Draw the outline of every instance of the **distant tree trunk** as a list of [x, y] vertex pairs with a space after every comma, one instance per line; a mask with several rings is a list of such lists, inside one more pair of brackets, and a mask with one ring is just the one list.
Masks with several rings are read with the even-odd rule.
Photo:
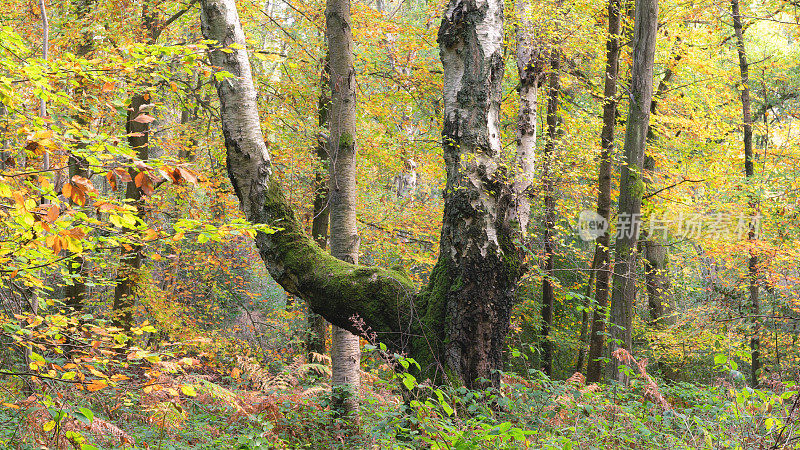
[[[745, 175], [748, 179], [754, 177], [754, 166], [752, 146], [752, 118], [749, 79], [749, 65], [744, 45], [743, 32], [739, 0], [731, 0], [734, 32], [736, 36], [736, 42], [741, 80], [741, 95], [743, 125], [743, 138], [745, 166]], [[751, 384], [754, 388], [759, 385], [758, 376], [761, 369], [759, 332], [760, 322], [758, 316], [760, 312], [760, 307], [758, 281], [758, 256], [752, 249], [748, 264], [749, 296], [751, 308], [753, 328], [750, 344], [752, 365], [751, 376]], [[750, 214], [754, 215], [757, 211], [756, 201], [752, 194], [749, 203]], [[748, 240], [754, 240], [756, 236], [756, 230], [751, 222]]]
[[[358, 264], [359, 248], [356, 217], [356, 89], [350, 7], [350, 0], [327, 0], [325, 11], [329, 61], [331, 102], [329, 121], [330, 133], [328, 144], [329, 171], [330, 241], [331, 256], [351, 264]], [[360, 379], [360, 350], [359, 337], [344, 329], [332, 326], [332, 380], [335, 410], [342, 416], [357, 420]]]
[[[120, 265], [117, 272], [113, 306], [115, 325], [127, 330], [132, 326], [137, 280], [142, 261], [142, 249], [140, 245], [131, 244], [129, 249], [121, 248]], [[149, 105], [148, 96], [147, 100], [144, 95], [138, 94], [133, 96], [126, 120], [126, 130], [130, 147], [135, 151], [138, 159], [144, 161], [149, 158], [149, 140], [150, 124], [134, 120], [143, 113], [142, 106]], [[137, 209], [137, 215], [140, 219], [144, 220], [144, 211], [142, 201], [142, 191], [136, 184], [135, 179], [139, 173], [136, 169], [132, 168], [128, 170], [132, 181], [127, 183], [125, 196]]]
[[552, 376], [553, 352], [553, 345], [550, 335], [553, 324], [554, 290], [553, 284], [554, 268], [554, 249], [553, 238], [555, 234], [555, 202], [552, 175], [552, 167], [556, 142], [559, 134], [559, 118], [560, 76], [560, 52], [551, 50], [550, 69], [548, 88], [547, 117], [547, 134], [542, 161], [542, 176], [544, 195], [544, 231], [543, 242], [544, 252], [542, 294], [542, 332], [543, 370], [548, 376]]
[[[327, 134], [330, 133], [328, 119], [331, 104], [329, 83], [330, 73], [329, 60], [327, 56], [321, 62], [320, 95], [318, 101], [318, 124], [321, 130], [317, 142], [316, 153], [321, 165], [315, 174], [313, 215], [311, 233], [312, 237], [321, 249], [327, 248], [329, 221], [329, 208], [328, 169], [327, 171], [328, 159], [327, 144], [328, 136], [322, 130], [328, 130]], [[307, 351], [324, 355], [327, 351], [327, 338], [329, 325], [323, 317], [313, 312], [309, 306], [308, 324], [310, 332]]]
[[[614, 150], [614, 141], [618, 98], [617, 97], [617, 81], [619, 69], [621, 18], [621, 0], [608, 0], [608, 35], [606, 43], [606, 64], [604, 82], [603, 127], [601, 133], [601, 151], [598, 174], [598, 191], [597, 212], [608, 224], [610, 220], [612, 160]], [[605, 326], [611, 271], [609, 256], [609, 232], [607, 231], [596, 238], [595, 250], [592, 267], [596, 274], [595, 300], [597, 305], [593, 314], [590, 338], [590, 346], [587, 365], [587, 382], [599, 382], [601, 375], [601, 360], [605, 339]]]
[[581, 327], [579, 339], [579, 350], [576, 365], [574, 372], [582, 372], [588, 351], [587, 344], [587, 337], [589, 330], [589, 325], [592, 317], [589, 313], [591, 304], [592, 289], [596, 275], [596, 268], [591, 266], [589, 273], [589, 278], [586, 285], [585, 300], [583, 304]]
[[[87, 289], [84, 278], [86, 272], [85, 259], [81, 254], [74, 254], [67, 260], [70, 282], [65, 287], [66, 305], [79, 312], [84, 307]], [[71, 182], [72, 178], [76, 176], [88, 179], [92, 177], [87, 160], [71, 151], [68, 156], [68, 170], [69, 176], [67, 182]], [[84, 32], [75, 54], [80, 57], [85, 57], [91, 52], [93, 45], [93, 37], [87, 32]], [[91, 0], [78, 0], [75, 4], [77, 16], [81, 22], [85, 19], [90, 10], [92, 4]], [[84, 80], [78, 80], [78, 84], [73, 91], [74, 100], [80, 104], [85, 102]], [[74, 121], [82, 128], [88, 128], [91, 120], [84, 114], [79, 112], [74, 117]], [[85, 149], [85, 144], [80, 142], [76, 144], [76, 149], [80, 150]]]
[[639, 226], [644, 185], [642, 172], [653, 90], [653, 67], [657, 32], [658, 0], [637, 0], [635, 8], [632, 72], [629, 110], [624, 147], [625, 159], [621, 170], [619, 204], [619, 219], [615, 249], [615, 259], [608, 344], [610, 364], [607, 369], [608, 379], [617, 380], [627, 384], [628, 378], [618, 369], [623, 362], [614, 356], [615, 349], [622, 347], [631, 352], [632, 340], [633, 307], [636, 295], [637, 242], [639, 238]]
[[452, 0], [447, 7], [438, 35], [444, 71], [444, 109], [443, 146], [447, 171], [444, 214], [439, 256], [428, 285], [421, 291], [399, 271], [355, 265], [336, 259], [319, 248], [305, 233], [272, 172], [270, 157], [261, 134], [254, 87], [242, 30], [233, 0], [202, 0], [203, 37], [218, 41], [224, 47], [236, 42], [241, 48], [211, 49], [212, 64], [235, 75], [220, 82], [217, 88], [231, 182], [246, 217], [254, 223], [274, 224], [282, 229], [274, 234], [259, 233], [255, 241], [271, 275], [286, 290], [308, 301], [314, 310], [335, 325], [356, 333], [375, 335], [393, 351], [406, 354], [421, 364], [416, 378], [438, 384], [449, 382], [463, 384], [470, 388], [499, 384], [502, 359], [517, 282], [524, 270], [524, 249], [516, 243], [521, 239], [519, 210], [511, 207], [519, 202], [504, 170], [498, 123], [503, 67], [502, 49], [503, 2], [495, 0], [477, 4], [472, 0]]

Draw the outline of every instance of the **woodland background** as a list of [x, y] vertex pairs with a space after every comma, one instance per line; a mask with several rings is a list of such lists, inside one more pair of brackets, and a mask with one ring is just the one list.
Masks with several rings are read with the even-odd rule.
[[[209, 42], [202, 39], [198, 4], [166, 1], [6, 1], [0, 8], [0, 301], [0, 390], [0, 443], [10, 448], [112, 448], [328, 448], [357, 445], [375, 448], [796, 448], [800, 362], [800, 274], [798, 270], [798, 208], [800, 3], [784, 0], [741, 3], [743, 49], [749, 64], [749, 80], [743, 84], [730, 2], [661, 0], [655, 61], [655, 97], [647, 153], [650, 167], [644, 189], [643, 221], [660, 218], [671, 222], [656, 269], [664, 288], [662, 311], [648, 303], [648, 265], [638, 266], [632, 352], [640, 364], [630, 386], [585, 383], [585, 369], [594, 301], [593, 242], [579, 238], [579, 212], [597, 207], [597, 175], [603, 120], [608, 4], [593, 0], [533, 1], [530, 18], [540, 42], [558, 54], [557, 125], [550, 152], [539, 150], [527, 255], [530, 268], [518, 289], [501, 386], [480, 391], [446, 385], [416, 397], [409, 393], [425, 383], [391, 369], [412, 360], [386, 358], [378, 341], [362, 340], [360, 419], [355, 431], [334, 414], [330, 399], [330, 358], [309, 333], [316, 320], [303, 301], [287, 295], [268, 275], [252, 241], [257, 231], [276, 232], [244, 221], [227, 174], [215, 85], [222, 79], [208, 61]], [[437, 257], [445, 177], [441, 147], [443, 79], [436, 36], [445, 2], [353, 1], [352, 7], [357, 100], [357, 211], [362, 264], [401, 268], [416, 282], [425, 284]], [[264, 135], [284, 191], [309, 232], [315, 217], [313, 199], [327, 168], [315, 150], [324, 127], [318, 119], [325, 51], [324, 1], [237, 1], [253, 69]], [[503, 151], [513, 155], [519, 103], [514, 41], [519, 24], [513, 1], [507, 1], [501, 127]], [[624, 135], [632, 59], [633, 2], [621, 2], [617, 148]], [[746, 177], [741, 94], [746, 88], [752, 98], [753, 174]], [[551, 325], [544, 336], [542, 290], [545, 278], [554, 285]], [[622, 151], [612, 152], [612, 225], [615, 216]], [[547, 142], [547, 87], [540, 90], [539, 142]], [[759, 236], [748, 239], [738, 219], [759, 215]], [[416, 176], [414, 189], [398, 192], [396, 176]], [[709, 223], [728, 220], [723, 234], [710, 232]], [[551, 199], [553, 230], [547, 228], [545, 197]], [[760, 293], [757, 311], [748, 296], [754, 284]], [[543, 264], [546, 248], [552, 248], [552, 271]], [[147, 153], [135, 142], [147, 138]], [[549, 368], [542, 348], [551, 348]]]

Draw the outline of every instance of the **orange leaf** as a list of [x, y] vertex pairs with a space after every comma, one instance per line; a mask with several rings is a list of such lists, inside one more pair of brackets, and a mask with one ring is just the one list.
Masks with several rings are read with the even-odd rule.
[[116, 192], [117, 190], [117, 183], [116, 176], [114, 172], [115, 171], [110, 171], [106, 174], [106, 178], [112, 190]]
[[47, 222], [52, 223], [59, 217], [60, 213], [60, 209], [57, 205], [51, 204], [48, 210], [45, 218]]
[[105, 388], [108, 387], [108, 383], [104, 380], [93, 379], [91, 382], [87, 387], [87, 388], [90, 392], [94, 392]]

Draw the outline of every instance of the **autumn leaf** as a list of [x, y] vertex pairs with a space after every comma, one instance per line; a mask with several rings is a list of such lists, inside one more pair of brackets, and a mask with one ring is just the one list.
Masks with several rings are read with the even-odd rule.
[[103, 380], [96, 379], [92, 380], [90, 384], [85, 387], [91, 392], [93, 392], [98, 391], [107, 387], [108, 387], [108, 382], [104, 380]]
[[145, 113], [140, 113], [137, 117], [133, 119], [133, 121], [144, 124], [148, 124], [154, 121], [155, 121], [155, 117], [149, 115]]

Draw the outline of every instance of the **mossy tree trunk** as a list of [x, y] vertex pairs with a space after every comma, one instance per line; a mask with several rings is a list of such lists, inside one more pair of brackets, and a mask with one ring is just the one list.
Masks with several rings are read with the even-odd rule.
[[202, 29], [205, 38], [218, 41], [222, 47], [239, 44], [226, 53], [217, 48], [211, 51], [212, 64], [235, 75], [218, 83], [229, 176], [244, 213], [251, 222], [281, 227], [275, 234], [257, 233], [256, 245], [272, 276], [285, 290], [308, 301], [312, 308], [333, 324], [356, 333], [373, 333], [393, 350], [414, 357], [422, 367], [421, 377], [440, 383], [448, 380], [474, 387], [497, 381], [516, 286], [523, 271], [524, 254], [519, 244], [519, 208], [511, 207], [526, 200], [516, 198], [506, 171], [502, 168], [498, 122], [503, 66], [502, 56], [503, 2], [496, 0], [481, 2], [454, 0], [447, 7], [438, 38], [444, 67], [445, 111], [443, 138], [447, 178], [440, 256], [427, 285], [421, 292], [406, 276], [397, 271], [351, 264], [328, 255], [306, 235], [276, 181], [260, 127], [254, 87], [243, 34], [233, 0], [203, 0], [202, 5]]
[[[329, 113], [329, 130], [328, 151], [329, 173], [330, 247], [331, 254], [338, 259], [357, 266], [359, 258], [359, 237], [357, 231], [356, 212], [356, 88], [350, 6], [350, 0], [327, 0], [325, 14], [330, 76], [331, 107]], [[331, 351], [333, 400], [334, 408], [340, 416], [347, 417], [351, 420], [358, 418], [358, 394], [360, 383], [360, 363], [361, 355], [358, 337], [345, 329], [334, 325], [331, 332], [332, 344]]]
[[[611, 199], [611, 181], [618, 98], [617, 97], [617, 81], [619, 69], [621, 20], [621, 0], [608, 0], [608, 35], [606, 43], [606, 62], [604, 82], [603, 125], [601, 133], [601, 150], [598, 173], [598, 189], [597, 212], [608, 224], [610, 219]], [[590, 335], [590, 345], [587, 366], [587, 382], [599, 382], [601, 375], [601, 365], [600, 358], [604, 349], [608, 298], [611, 275], [609, 241], [609, 233], [607, 229], [603, 234], [597, 237], [595, 243], [595, 251], [592, 264], [596, 279], [595, 296], [596, 307], [593, 314]]]
[[[549, 52], [535, 34], [536, 27], [531, 19], [532, 13], [530, 0], [518, 0], [515, 4], [516, 58], [520, 83], [518, 88], [520, 102], [517, 119], [517, 131], [516, 176], [512, 188], [516, 198], [521, 200], [527, 196], [535, 175], [535, 158], [538, 116], [538, 91], [547, 78], [546, 74], [549, 60]], [[545, 372], [550, 374], [552, 366], [550, 346], [547, 336], [553, 315], [549, 313], [549, 319], [545, 319], [543, 327]], [[544, 318], [552, 309], [553, 290], [549, 278], [544, 278], [543, 294], [545, 306], [542, 313]], [[524, 221], [519, 224], [520, 230], [526, 230], [530, 213], [530, 204], [524, 201], [514, 206]], [[544, 264], [548, 276], [552, 274], [552, 251], [550, 251]], [[552, 250], [551, 239], [551, 228], [547, 228], [544, 245]], [[554, 93], [548, 90], [548, 114], [550, 111], [550, 99], [553, 94], [558, 95], [557, 87]], [[553, 216], [546, 213], [546, 225], [553, 222]], [[547, 172], [548, 162], [546, 159], [543, 163], [543, 171]], [[548, 141], [545, 145], [552, 150], [552, 144]], [[548, 115], [548, 135], [550, 121]]]
[[[84, 306], [87, 290], [84, 278], [86, 271], [84, 255], [74, 253], [67, 261], [70, 281], [65, 287], [65, 303], [75, 311], [81, 310]], [[68, 184], [76, 176], [89, 179], [91, 174], [87, 160], [71, 151], [68, 156]], [[76, 56], [85, 57], [91, 52], [94, 42], [92, 34], [85, 31], [76, 50]], [[74, 3], [77, 19], [83, 22], [89, 13], [93, 3], [91, 0], [79, 0]], [[85, 106], [86, 98], [83, 79], [80, 79], [73, 92], [73, 98], [79, 103]], [[83, 129], [90, 127], [90, 119], [85, 112], [78, 112], [74, 117], [74, 121]], [[79, 141], [76, 145], [76, 150], [84, 150], [86, 145]]]
[[610, 310], [608, 347], [610, 363], [607, 369], [608, 379], [627, 383], [628, 379], [618, 367], [623, 363], [614, 356], [615, 349], [622, 347], [630, 351], [632, 346], [633, 308], [636, 296], [637, 243], [639, 238], [639, 227], [644, 186], [642, 172], [653, 90], [653, 69], [657, 28], [658, 0], [637, 0], [635, 8], [632, 70], [631, 74], [630, 103], [624, 147], [624, 163], [621, 169], [619, 203], [619, 218], [615, 248], [614, 275]]

